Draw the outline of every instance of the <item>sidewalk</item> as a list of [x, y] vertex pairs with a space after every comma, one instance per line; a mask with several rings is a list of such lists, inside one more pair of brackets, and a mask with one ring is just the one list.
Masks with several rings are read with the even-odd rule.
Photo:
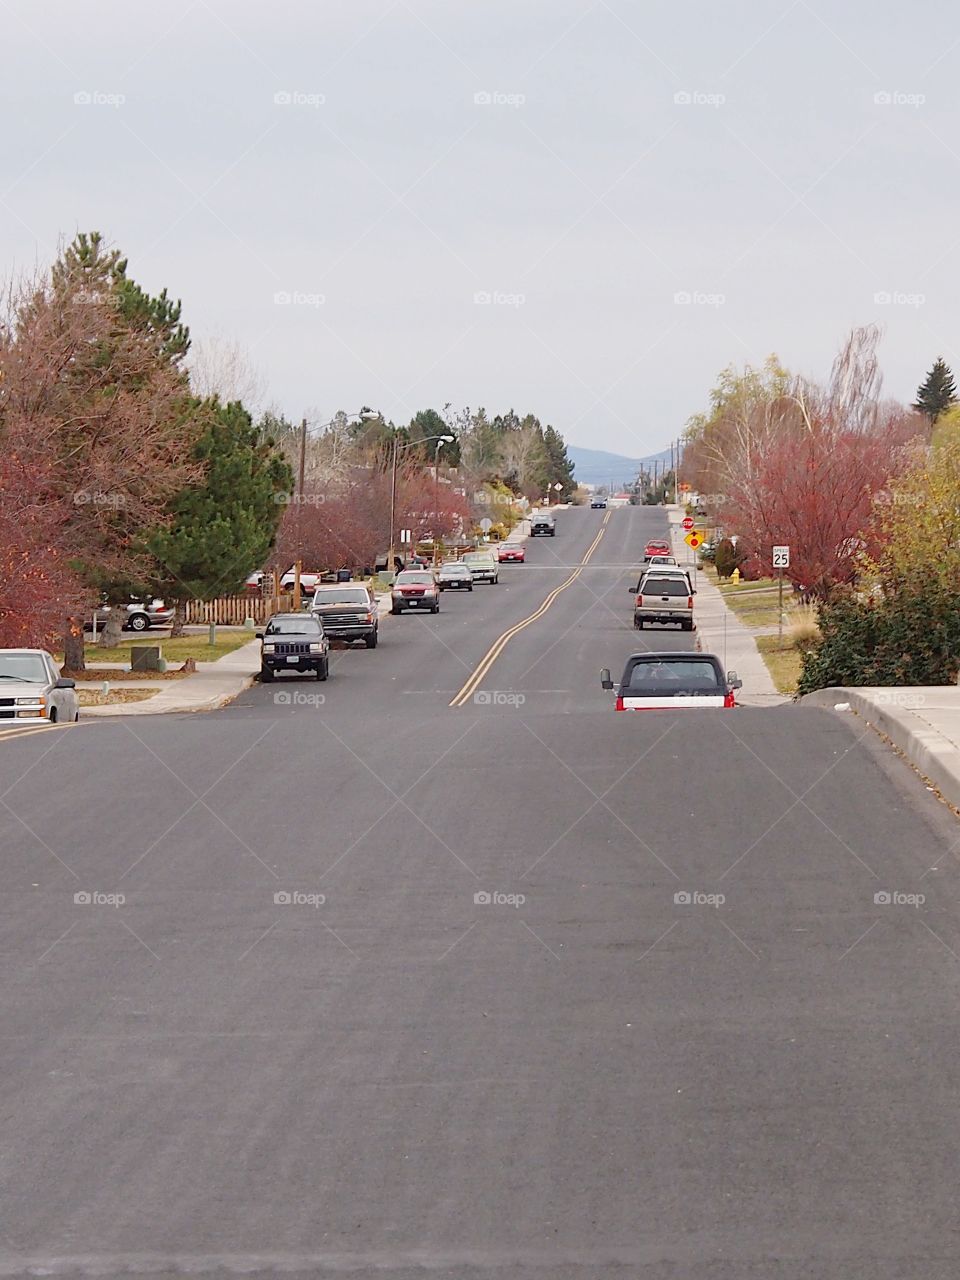
[[913, 766], [936, 787], [950, 805], [960, 810], [960, 686], [909, 686], [901, 687], [826, 688], [801, 697], [800, 703], [805, 706], [844, 710], [836, 714], [854, 713], [870, 726], [887, 736]]
[[[128, 688], [155, 688], [158, 692], [144, 701], [85, 707], [81, 710], [81, 719], [90, 716], [124, 716], [212, 710], [230, 701], [251, 685], [260, 666], [260, 641], [254, 639], [213, 662], [197, 662], [197, 672], [180, 680], [163, 682], [140, 681], [122, 686]], [[94, 681], [89, 687], [98, 687]]]
[[[718, 655], [726, 670], [735, 670], [743, 682], [743, 688], [737, 692], [737, 704], [748, 706], [767, 706], [783, 704], [791, 700], [778, 692], [755, 643], [753, 634], [726, 604], [720, 591], [703, 572], [694, 570], [696, 587], [695, 616], [700, 650]], [[685, 513], [681, 506], [667, 506], [674, 555], [682, 567], [695, 566], [695, 555], [683, 541], [684, 533], [680, 525]]]

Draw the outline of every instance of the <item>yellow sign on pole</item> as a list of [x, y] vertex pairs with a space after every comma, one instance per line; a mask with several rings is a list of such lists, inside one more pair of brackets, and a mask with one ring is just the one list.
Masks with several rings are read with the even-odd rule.
[[684, 540], [688, 546], [695, 550], [699, 548], [706, 539], [702, 531], [693, 530], [685, 536]]

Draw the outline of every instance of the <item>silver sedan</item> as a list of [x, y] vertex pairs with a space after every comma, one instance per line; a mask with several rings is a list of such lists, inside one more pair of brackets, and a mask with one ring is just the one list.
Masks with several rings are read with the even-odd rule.
[[0, 649], [0, 726], [10, 726], [43, 723], [69, 723], [79, 719], [79, 706], [74, 680], [62, 678], [50, 652], [38, 649]]

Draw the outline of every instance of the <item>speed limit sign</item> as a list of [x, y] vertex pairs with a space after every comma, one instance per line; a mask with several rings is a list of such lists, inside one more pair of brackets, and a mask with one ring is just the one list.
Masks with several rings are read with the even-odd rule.
[[789, 568], [790, 560], [790, 549], [788, 545], [773, 546], [772, 565], [774, 569], [784, 569]]

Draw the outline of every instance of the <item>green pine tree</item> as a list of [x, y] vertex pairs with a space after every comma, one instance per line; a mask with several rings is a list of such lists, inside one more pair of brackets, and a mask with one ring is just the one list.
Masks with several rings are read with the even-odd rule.
[[554, 427], [548, 425], [544, 430], [544, 441], [549, 461], [549, 481], [551, 488], [558, 482], [562, 489], [554, 491], [558, 499], [567, 502], [576, 490], [573, 464], [568, 455], [564, 439]]
[[209, 599], [238, 592], [249, 574], [264, 563], [273, 547], [284, 504], [293, 487], [293, 472], [272, 438], [266, 437], [254, 426], [251, 417], [239, 402], [222, 405], [215, 399], [200, 406], [210, 421], [195, 446], [195, 459], [205, 468], [202, 482], [183, 489], [171, 503], [172, 524], [152, 535], [148, 546], [158, 565], [154, 587], [165, 599], [175, 601], [176, 611], [173, 635], [181, 633], [188, 599]]
[[956, 400], [956, 388], [951, 370], [941, 357], [938, 357], [926, 378], [917, 391], [917, 399], [913, 407], [928, 416], [933, 425], [938, 419]]

